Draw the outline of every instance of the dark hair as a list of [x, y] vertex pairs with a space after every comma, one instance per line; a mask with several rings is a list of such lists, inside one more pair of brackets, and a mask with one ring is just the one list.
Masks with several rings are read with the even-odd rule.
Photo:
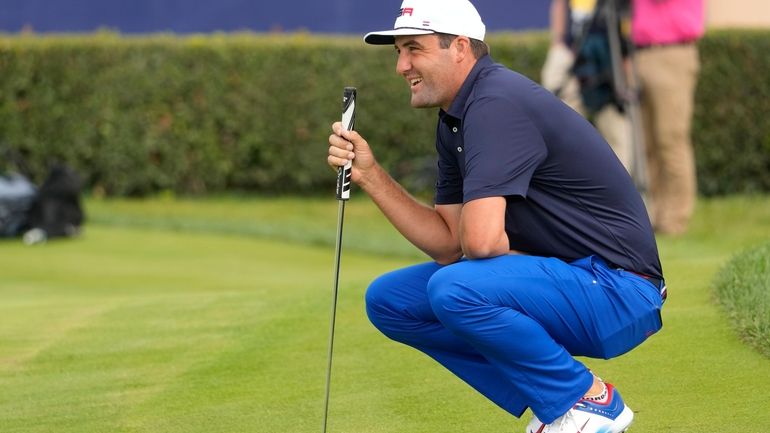
[[[473, 38], [469, 38], [471, 43], [471, 50], [475, 58], [478, 59], [485, 55], [489, 54], [489, 46], [484, 42]], [[439, 46], [443, 49], [447, 49], [451, 44], [451, 42], [458, 36], [444, 33], [436, 33], [439, 39]]]

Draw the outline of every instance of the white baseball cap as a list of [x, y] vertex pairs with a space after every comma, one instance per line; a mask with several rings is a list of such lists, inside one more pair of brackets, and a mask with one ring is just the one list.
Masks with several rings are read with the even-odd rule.
[[393, 29], [367, 33], [364, 38], [364, 42], [375, 45], [389, 45], [395, 43], [395, 36], [404, 35], [418, 35], [436, 33], [442, 33], [465, 36], [482, 41], [485, 35], [485, 26], [475, 7], [467, 0], [404, 0], [398, 13]]

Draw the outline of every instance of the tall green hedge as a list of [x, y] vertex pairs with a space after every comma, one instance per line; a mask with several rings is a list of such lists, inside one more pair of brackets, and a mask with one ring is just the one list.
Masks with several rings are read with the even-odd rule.
[[[408, 88], [395, 72], [395, 53], [390, 47], [368, 47], [357, 37], [322, 37], [305, 34], [277, 35], [235, 34], [180, 37], [169, 35], [127, 37], [109, 33], [74, 36], [0, 36], [0, 158], [0, 170], [13, 168], [8, 155], [21, 156], [35, 180], [40, 181], [52, 160], [67, 161], [83, 175], [89, 187], [111, 195], [142, 195], [164, 190], [190, 195], [234, 189], [266, 193], [331, 191], [334, 180], [325, 162], [329, 125], [340, 116], [342, 87], [352, 85], [359, 89], [357, 127], [369, 139], [382, 163], [413, 186], [423, 186], [430, 177], [436, 114], [434, 110], [415, 110], [408, 107]], [[711, 32], [701, 43], [703, 63], [694, 130], [702, 192], [707, 194], [770, 190], [770, 124], [764, 120], [769, 105], [770, 32]], [[495, 59], [537, 80], [548, 43], [544, 34], [494, 34], [489, 39]]]
[[727, 194], [737, 192], [753, 193], [770, 191], [770, 87], [770, 30], [754, 31], [732, 31], [712, 32], [700, 41], [701, 73], [697, 91], [693, 130], [693, 138], [696, 152], [700, 191], [706, 195]]

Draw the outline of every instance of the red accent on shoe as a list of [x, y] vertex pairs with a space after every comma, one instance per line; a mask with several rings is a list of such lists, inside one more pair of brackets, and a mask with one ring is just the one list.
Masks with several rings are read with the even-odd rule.
[[582, 433], [583, 430], [586, 426], [590, 420], [591, 419], [587, 420], [586, 421], [580, 428], [579, 428], [577, 433]]

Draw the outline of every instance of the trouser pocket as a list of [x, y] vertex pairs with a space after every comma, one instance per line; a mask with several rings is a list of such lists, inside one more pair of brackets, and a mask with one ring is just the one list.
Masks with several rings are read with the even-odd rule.
[[639, 345], [649, 337], [659, 331], [662, 326], [661, 312], [659, 307], [652, 307], [643, 311], [633, 317], [628, 317], [628, 320], [620, 324], [620, 326], [603, 335], [600, 343], [603, 358], [607, 359], [619, 356], [629, 351]]
[[601, 309], [595, 317], [595, 349], [598, 356], [607, 359], [619, 356], [633, 349], [662, 328], [661, 312], [662, 300], [658, 289], [642, 278], [626, 271], [610, 268], [602, 259], [592, 256], [579, 264], [593, 272], [595, 286], [598, 290], [594, 301]]

